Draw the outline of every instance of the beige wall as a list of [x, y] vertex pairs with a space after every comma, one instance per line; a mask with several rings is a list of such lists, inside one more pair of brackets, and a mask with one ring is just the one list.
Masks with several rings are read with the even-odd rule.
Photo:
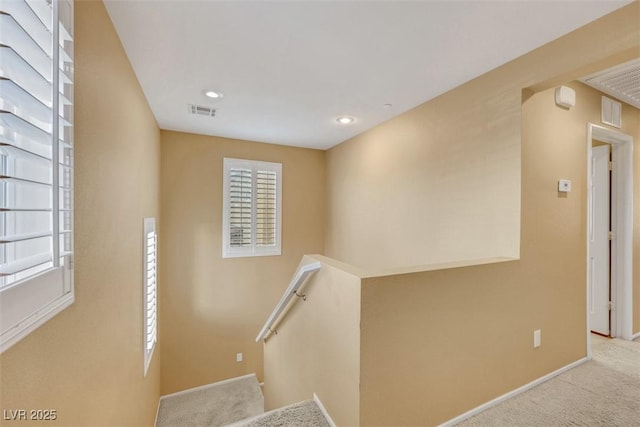
[[521, 90], [530, 86], [537, 90], [548, 88], [559, 75], [568, 81], [605, 65], [639, 56], [639, 2], [635, 3], [532, 52], [329, 150], [327, 156], [327, 255], [366, 268], [413, 266], [445, 261], [497, 257], [518, 257], [520, 247], [520, 155], [521, 121], [520, 110]]
[[640, 333], [640, 119], [638, 119], [638, 126], [634, 140], [634, 207], [633, 205], [634, 218], [633, 265], [633, 307], [634, 317], [632, 330], [634, 334]]
[[[161, 309], [160, 328], [162, 347], [162, 394], [168, 393], [254, 372], [262, 379], [262, 344], [255, 342], [255, 338], [270, 312], [281, 296], [304, 253], [322, 253], [324, 248], [325, 153], [320, 151], [166, 131], [162, 131], [162, 212], [160, 305]], [[240, 158], [283, 163], [283, 239], [282, 256], [222, 259], [222, 166], [224, 157]], [[244, 353], [244, 362], [236, 363], [236, 353]]]
[[[577, 92], [577, 106], [568, 111], [555, 106], [553, 89], [536, 94], [523, 103], [522, 180], [522, 235], [521, 260], [503, 263], [364, 280], [362, 292], [361, 421], [363, 425], [436, 425], [585, 356], [586, 352], [586, 146], [586, 122], [599, 122], [600, 94], [580, 83], [569, 83]], [[625, 106], [623, 131], [637, 133], [638, 111]], [[557, 192], [557, 180], [561, 178], [572, 180], [573, 191], [566, 196]], [[534, 329], [542, 330], [542, 345], [538, 350], [532, 347]]]
[[[543, 90], [604, 67], [640, 56], [639, 6], [638, 2], [530, 53], [331, 150], [327, 157], [328, 191], [327, 254], [366, 267], [424, 264], [447, 258], [510, 256], [514, 233], [519, 234], [520, 261], [365, 280], [362, 291], [361, 402], [361, 425], [395, 425], [438, 424], [586, 355], [586, 120], [598, 121], [597, 105], [584, 101], [569, 111], [554, 106], [552, 89], [539, 93], [526, 90], [521, 116], [513, 107], [524, 88]], [[520, 167], [512, 143], [521, 149], [521, 200], [496, 194], [502, 190], [518, 194], [520, 187], [506, 190], [502, 181]], [[494, 204], [499, 222], [495, 224], [472, 205], [455, 205], [460, 201]], [[557, 179], [572, 179], [574, 191], [565, 197], [557, 192]], [[454, 235], [451, 231], [464, 230], [467, 222], [491, 231], [485, 235], [471, 232]], [[533, 350], [532, 331], [541, 328], [543, 347]], [[478, 179], [483, 187], [475, 187], [466, 169], [490, 176]], [[521, 229], [511, 215], [520, 208]], [[473, 191], [485, 191], [487, 199], [474, 198]], [[624, 129], [633, 133], [634, 120], [629, 120]], [[446, 169], [448, 165], [464, 165], [460, 170]], [[484, 171], [473, 162], [486, 163]]]
[[316, 394], [338, 426], [353, 426], [359, 424], [360, 322], [360, 276], [341, 267], [339, 263], [321, 256], [309, 256], [302, 261], [306, 264], [317, 261], [322, 263], [321, 269], [311, 277], [301, 290], [307, 297], [306, 301], [296, 301], [290, 310], [275, 327], [279, 334], [269, 336], [264, 347], [265, 381], [265, 405], [268, 410], [309, 399]]
[[[624, 126], [630, 134], [634, 135], [634, 157], [633, 161], [634, 169], [634, 188], [634, 201], [633, 208], [634, 216], [633, 231], [634, 235], [633, 242], [633, 288], [632, 292], [633, 298], [633, 325], [632, 332], [635, 334], [640, 334], [640, 110], [629, 108], [625, 106], [625, 114], [624, 119], [627, 121]], [[635, 119], [635, 130], [632, 124]]]
[[457, 97], [441, 97], [418, 107], [328, 151], [327, 161], [328, 203], [327, 255], [364, 268], [388, 268], [416, 266], [446, 261], [493, 257], [517, 257], [519, 253], [520, 187], [520, 145], [519, 134], [520, 112], [520, 90], [515, 87], [503, 87], [485, 98], [479, 98], [468, 90]]
[[[633, 326], [632, 330], [634, 334], [640, 334], [640, 110], [635, 109], [635, 115], [631, 114], [630, 121], [635, 117], [635, 132], [632, 124], [625, 123], [625, 127], [634, 135], [634, 157], [633, 161], [634, 169], [634, 203], [633, 207], [634, 217], [633, 229], [634, 234], [633, 245], [633, 288], [632, 292], [633, 298]], [[625, 119], [629, 114], [629, 108], [624, 107], [626, 112]]]
[[[75, 426], [153, 426], [160, 389], [160, 355], [157, 350], [147, 375], [143, 378], [142, 248], [144, 216], [159, 216], [159, 187], [160, 137], [158, 128], [105, 10], [101, 2], [77, 2], [75, 12], [75, 280], [76, 303], [1, 355], [1, 408], [6, 409], [57, 409], [58, 419], [46, 425]], [[14, 425], [29, 425], [22, 420]]]

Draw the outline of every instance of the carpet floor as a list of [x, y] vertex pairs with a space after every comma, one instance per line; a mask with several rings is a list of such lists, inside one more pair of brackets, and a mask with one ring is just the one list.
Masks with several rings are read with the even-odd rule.
[[252, 375], [216, 384], [173, 396], [169, 396], [160, 400], [156, 427], [213, 427], [222, 426], [264, 413], [264, 402], [262, 392], [255, 375]]
[[227, 427], [330, 427], [319, 407], [312, 399], [274, 410], [247, 420], [242, 421], [233, 424]]
[[458, 427], [540, 427], [603, 426], [636, 427], [640, 426], [640, 343], [613, 339], [600, 338], [594, 335], [592, 339], [592, 360], [585, 363], [521, 394], [457, 424]]

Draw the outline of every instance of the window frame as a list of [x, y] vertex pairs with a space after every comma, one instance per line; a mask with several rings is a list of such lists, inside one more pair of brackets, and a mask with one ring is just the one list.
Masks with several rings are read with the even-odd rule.
[[[6, 15], [15, 20], [21, 28], [39, 46], [50, 60], [51, 78], [40, 75], [52, 86], [50, 106], [29, 91], [35, 87], [30, 80], [25, 80], [31, 89], [21, 88], [49, 109], [52, 118], [50, 132], [46, 131], [51, 145], [51, 209], [51, 260], [51, 266], [39, 272], [7, 283], [0, 290], [0, 354], [5, 351], [69, 306], [75, 301], [73, 278], [73, 186], [73, 1], [53, 0], [49, 6], [44, 0], [40, 2], [21, 3], [17, 2], [7, 4]], [[20, 114], [14, 107], [2, 114], [17, 115], [31, 113], [23, 105]], [[47, 30], [51, 37], [51, 53], [47, 53], [46, 46], [40, 43], [47, 37]], [[3, 135], [2, 145], [24, 148], [10, 139], [5, 140]], [[31, 67], [42, 67], [43, 63], [30, 62], [25, 56], [21, 59]], [[26, 48], [17, 41], [15, 46], [8, 46], [7, 49]], [[28, 57], [35, 61], [45, 58], [40, 54]], [[62, 97], [69, 102], [63, 107]], [[66, 174], [63, 179], [60, 174], [64, 169]], [[61, 248], [61, 239], [64, 234], [64, 244]], [[3, 230], [2, 235], [11, 231]], [[34, 212], [30, 208], [23, 211]], [[20, 209], [7, 209], [14, 212]], [[23, 26], [20, 22], [28, 24]]]
[[[267, 256], [278, 256], [282, 254], [282, 164], [278, 163], [234, 158], [223, 158], [223, 201], [222, 224], [222, 258], [233, 258]], [[232, 247], [230, 227], [231, 219], [231, 203], [230, 199], [231, 181], [231, 169], [250, 169], [252, 178], [251, 229], [251, 245], [242, 247]], [[271, 246], [261, 246], [256, 243], [256, 201], [255, 190], [258, 171], [272, 172], [276, 173], [276, 199], [275, 244]]]

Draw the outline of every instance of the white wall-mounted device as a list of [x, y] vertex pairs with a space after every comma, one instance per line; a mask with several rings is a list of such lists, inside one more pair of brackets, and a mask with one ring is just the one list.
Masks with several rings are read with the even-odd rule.
[[571, 191], [571, 182], [570, 180], [566, 180], [562, 179], [558, 181], [558, 192], [567, 193]]
[[566, 86], [560, 86], [555, 89], [555, 101], [556, 105], [569, 109], [575, 106], [576, 96], [575, 90], [572, 89]]

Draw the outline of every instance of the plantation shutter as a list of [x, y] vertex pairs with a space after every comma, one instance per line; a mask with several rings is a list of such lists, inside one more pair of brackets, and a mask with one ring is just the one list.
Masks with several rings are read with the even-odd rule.
[[145, 376], [157, 341], [157, 236], [155, 222], [155, 218], [144, 218], [144, 305], [143, 310], [145, 318], [144, 321], [144, 347], [145, 351], [144, 366]]
[[230, 235], [230, 243], [232, 247], [252, 246], [252, 201], [253, 175], [251, 169], [241, 168], [230, 168], [230, 194], [229, 198], [230, 202], [230, 227], [229, 231]]
[[276, 193], [277, 177], [275, 171], [268, 171], [258, 170], [256, 174], [256, 244], [259, 246], [274, 246], [276, 243], [276, 203]]
[[70, 303], [73, 297], [71, 266], [72, 245], [73, 171], [72, 125], [73, 71], [73, 3], [68, 1], [24, 0], [0, 0], [0, 260], [1, 346], [3, 350]]
[[236, 159], [224, 159], [224, 174], [223, 233], [223, 257], [277, 255], [281, 254], [281, 175], [282, 165], [277, 163], [262, 162]]

